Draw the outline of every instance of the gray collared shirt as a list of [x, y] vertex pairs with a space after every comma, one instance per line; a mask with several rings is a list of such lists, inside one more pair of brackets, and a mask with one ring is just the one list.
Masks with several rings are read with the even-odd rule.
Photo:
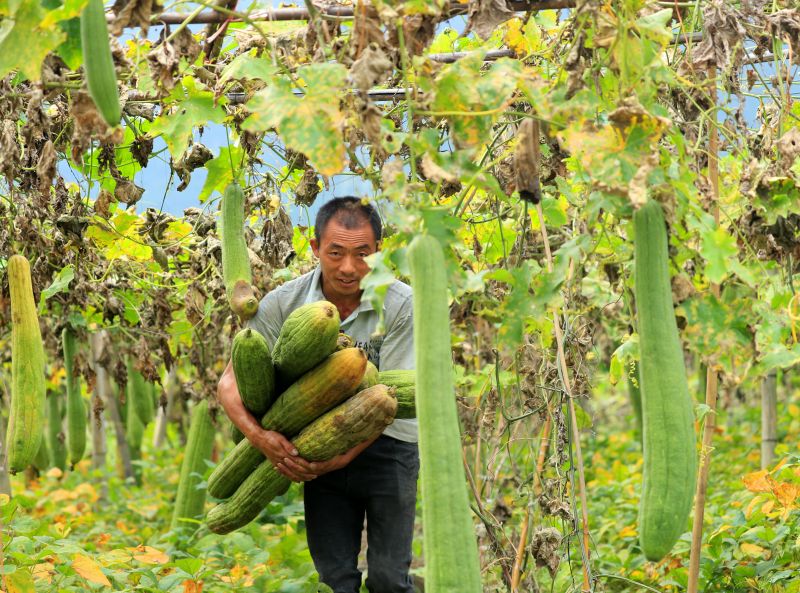
[[[414, 369], [413, 324], [413, 303], [411, 286], [396, 280], [387, 290], [384, 302], [384, 316], [385, 334], [374, 335], [378, 320], [378, 313], [368, 301], [364, 301], [345, 319], [341, 321], [341, 329], [366, 351], [369, 359], [380, 370]], [[314, 270], [280, 286], [269, 293], [261, 300], [257, 314], [248, 322], [248, 326], [259, 331], [273, 348], [285, 320], [292, 311], [305, 304], [325, 299], [322, 289], [321, 267]], [[388, 436], [407, 442], [417, 442], [417, 419], [397, 419], [383, 432]]]

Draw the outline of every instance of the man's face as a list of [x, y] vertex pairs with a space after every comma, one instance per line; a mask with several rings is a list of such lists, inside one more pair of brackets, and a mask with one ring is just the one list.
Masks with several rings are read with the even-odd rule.
[[358, 295], [360, 281], [369, 271], [365, 257], [377, 251], [378, 247], [373, 230], [367, 221], [353, 229], [346, 228], [334, 218], [329, 221], [322, 232], [319, 243], [313, 238], [311, 244], [314, 255], [319, 258], [326, 290], [332, 292], [331, 297], [342, 296], [342, 297]]

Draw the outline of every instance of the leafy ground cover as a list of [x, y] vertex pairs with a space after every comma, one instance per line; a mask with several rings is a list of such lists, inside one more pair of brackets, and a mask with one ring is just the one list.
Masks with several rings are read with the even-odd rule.
[[[6, 593], [42, 591], [65, 592], [89, 590], [199, 592], [240, 591], [303, 593], [321, 591], [306, 545], [300, 489], [296, 487], [270, 505], [258, 521], [228, 536], [217, 536], [201, 526], [191, 537], [168, 531], [181, 457], [173, 447], [144, 451], [142, 486], [124, 482], [117, 473], [92, 471], [88, 458], [66, 474], [55, 468], [28, 482], [20, 474], [12, 479], [13, 498], [0, 498], [3, 548], [1, 571]], [[714, 448], [706, 515], [704, 554], [700, 574], [704, 592], [800, 592], [797, 568], [800, 558], [800, 460], [794, 445], [800, 435], [800, 394], [792, 393], [780, 406], [778, 462], [766, 471], [759, 470], [760, 421], [757, 408], [738, 402], [720, 415]], [[658, 564], [646, 562], [639, 549], [636, 526], [642, 466], [639, 436], [624, 394], [600, 387], [591, 415], [595, 425], [583, 432], [592, 544], [592, 566], [597, 591], [683, 591], [686, 586], [689, 557], [689, 527], [671, 554]], [[525, 570], [543, 591], [580, 590], [579, 555], [570, 524], [557, 516], [534, 515], [532, 529], [555, 527], [567, 534], [556, 550], [556, 558], [565, 551], [572, 559], [550, 567], [531, 564]], [[496, 568], [484, 563], [486, 591], [505, 590], [496, 577]], [[418, 520], [413, 573], [423, 574], [420, 524]], [[523, 512], [510, 488], [498, 494], [508, 502], [514, 515]]]

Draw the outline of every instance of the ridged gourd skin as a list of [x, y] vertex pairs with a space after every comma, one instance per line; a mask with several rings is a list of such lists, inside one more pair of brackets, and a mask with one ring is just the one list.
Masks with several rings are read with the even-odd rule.
[[383, 384], [396, 388], [396, 396], [398, 403], [397, 419], [406, 419], [415, 418], [417, 414], [416, 409], [415, 384], [416, 386], [416, 372], [413, 370], [386, 370], [379, 373], [377, 382]]
[[32, 463], [39, 449], [45, 430], [46, 396], [45, 355], [32, 288], [29, 261], [21, 255], [13, 255], [8, 259], [7, 269], [10, 292], [12, 336], [11, 340], [12, 368], [11, 403], [7, 428], [6, 445], [8, 468], [12, 474], [23, 470]]
[[244, 405], [250, 412], [258, 417], [265, 413], [276, 396], [275, 375], [269, 346], [265, 338], [257, 331], [246, 327], [237, 333], [233, 341], [231, 359], [238, 390]]
[[126, 422], [126, 439], [132, 454], [136, 451], [140, 451], [142, 446], [143, 438], [145, 427], [140, 418], [131, 407], [129, 407]]
[[208, 407], [208, 402], [204, 400], [196, 404], [192, 411], [190, 428], [180, 475], [177, 494], [171, 524], [171, 529], [183, 527], [193, 530], [198, 526], [197, 520], [202, 518], [206, 497], [206, 490], [197, 488], [207, 467], [206, 460], [210, 460], [213, 447], [215, 430]]
[[121, 111], [118, 92], [116, 75], [110, 45], [108, 28], [102, 0], [89, 0], [80, 17], [80, 22], [83, 62], [89, 93], [99, 112], [108, 125], [113, 127], [119, 124], [121, 117]]
[[[375, 438], [393, 421], [397, 405], [392, 389], [382, 385], [377, 385], [360, 392], [318, 418], [301, 431], [292, 441], [300, 456], [309, 461], [325, 461], [345, 452], [361, 442]], [[287, 490], [291, 482], [277, 471], [269, 460], [264, 460], [239, 487], [231, 498], [212, 509], [206, 519], [209, 529], [216, 533], [225, 534], [245, 525], [257, 517], [270, 501]]]
[[640, 352], [639, 371], [642, 402], [644, 463], [642, 495], [639, 510], [640, 545], [648, 561], [658, 561], [670, 551], [677, 540], [687, 529], [687, 522], [692, 505], [696, 478], [696, 440], [694, 429], [693, 407], [685, 371], [683, 352], [675, 319], [668, 267], [668, 241], [662, 209], [658, 202], [651, 200], [634, 213], [635, 287]]
[[315, 367], [336, 350], [339, 333], [340, 318], [336, 306], [327, 301], [318, 301], [299, 307], [286, 318], [274, 347], [272, 355], [273, 363], [278, 374], [280, 383], [288, 385], [307, 372]]
[[67, 446], [70, 464], [73, 466], [83, 458], [86, 447], [87, 411], [81, 393], [79, 376], [75, 373], [74, 362], [77, 348], [75, 332], [70, 328], [66, 326], [62, 332], [62, 341], [66, 379], [67, 403], [66, 407], [67, 421]]
[[367, 364], [363, 379], [357, 388], [357, 392], [363, 390], [378, 384], [379, 383], [378, 376], [379, 373], [377, 367], [371, 362], [367, 362]]
[[245, 195], [239, 183], [233, 182], [226, 187], [221, 202], [220, 234], [222, 250], [223, 277], [230, 308], [242, 321], [248, 320], [256, 314], [259, 303], [252, 285], [252, 273], [250, 265], [249, 254], [245, 238]]
[[129, 357], [126, 364], [127, 370], [127, 374], [126, 399], [129, 413], [132, 409], [137, 414], [144, 428], [153, 420], [155, 413], [155, 406], [153, 398], [153, 391], [150, 385], [139, 371], [135, 369], [132, 361]]
[[[367, 362], [366, 352], [358, 348], [349, 348], [332, 354], [322, 363], [299, 379], [280, 395], [260, 421], [264, 429], [278, 432], [290, 438], [315, 419], [352, 395], [363, 378]], [[264, 459], [263, 453], [244, 438], [223, 459], [214, 470], [208, 480], [208, 493], [219, 499], [228, 498]]]
[[47, 445], [47, 439], [43, 438], [41, 441], [40, 447], [33, 461], [32, 466], [41, 474], [51, 467], [51, 463], [49, 449]]
[[[145, 427], [130, 401], [127, 402], [126, 433], [126, 439], [128, 446], [130, 458], [132, 462], [139, 462], [142, 458], [141, 452]], [[137, 484], [141, 484], [142, 469], [141, 465], [137, 463], [133, 463], [132, 467], [134, 478]]]
[[47, 417], [48, 426], [47, 430], [48, 448], [50, 450], [52, 465], [63, 471], [67, 470], [66, 469], [68, 453], [66, 443], [66, 438], [63, 428], [63, 407], [61, 404], [62, 397], [55, 391], [50, 391], [47, 395]]
[[432, 236], [422, 234], [415, 237], [408, 249], [413, 295], [417, 412], [419, 428], [420, 478], [423, 525], [423, 552], [425, 556], [425, 588], [436, 593], [482, 593], [477, 544], [462, 461], [461, 440], [453, 381], [450, 320], [447, 287], [447, 268], [441, 246]]
[[[126, 427], [126, 439], [129, 449], [130, 456], [132, 461], [141, 460], [141, 450], [145, 428], [145, 424], [142, 420], [141, 403], [137, 401], [143, 395], [145, 390], [144, 379], [138, 371], [134, 371], [130, 358], [127, 362], [128, 378], [125, 391]], [[134, 464], [133, 469], [137, 484], [141, 478], [141, 468], [138, 464]]]

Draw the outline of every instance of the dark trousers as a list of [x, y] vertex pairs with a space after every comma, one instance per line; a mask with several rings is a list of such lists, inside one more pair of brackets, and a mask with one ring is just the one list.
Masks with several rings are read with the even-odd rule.
[[367, 523], [367, 587], [370, 593], [413, 593], [414, 589], [409, 572], [416, 501], [416, 486], [419, 467], [417, 443], [408, 443], [384, 435], [380, 437], [346, 467], [304, 483], [305, 517], [309, 549], [321, 582], [331, 587], [335, 593], [358, 593], [361, 585], [361, 574], [357, 567], [365, 516]]

